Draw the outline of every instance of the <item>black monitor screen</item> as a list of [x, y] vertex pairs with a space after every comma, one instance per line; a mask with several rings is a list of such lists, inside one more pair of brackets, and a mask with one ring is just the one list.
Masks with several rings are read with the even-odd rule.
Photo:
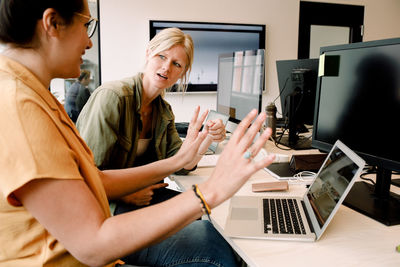
[[[373, 203], [378, 203], [374, 198], [389, 199], [389, 194], [391, 174], [392, 170], [400, 171], [400, 140], [398, 132], [397, 118], [400, 110], [400, 39], [384, 40], [321, 48], [321, 63], [317, 89], [317, 94], [312, 145], [327, 152], [337, 139], [339, 139], [363, 157], [369, 164], [378, 167], [376, 187], [370, 187], [369, 192], [359, 191], [357, 196], [352, 199], [357, 202], [364, 202], [367, 207], [357, 207], [359, 203], [349, 203], [352, 197], [350, 192], [347, 204], [364, 213], [381, 213], [382, 209], [389, 209], [389, 206], [393, 206], [394, 210], [379, 220], [387, 224], [395, 224], [400, 223], [400, 217], [391, 219], [392, 213], [400, 213], [400, 200], [388, 203], [380, 203], [381, 209]], [[374, 195], [370, 202], [364, 199], [367, 194]], [[355, 186], [353, 193], [360, 188]]]
[[217, 112], [230, 116], [230, 120], [234, 122], [240, 122], [252, 109], [256, 109], [261, 113], [262, 95], [264, 84], [264, 50], [262, 49], [254, 50], [238, 51], [231, 53], [219, 55], [218, 70], [217, 104]]
[[327, 50], [323, 54], [339, 57], [338, 76], [323, 76], [319, 78], [319, 87], [318, 93], [319, 97], [313, 140], [319, 148], [318, 143], [333, 145], [336, 139], [340, 139], [345, 143], [369, 159], [369, 162], [375, 165], [380, 164], [387, 167], [400, 168], [400, 162], [400, 140], [396, 122], [400, 109], [400, 40], [398, 44], [382, 45], [359, 47], [346, 46], [336, 50]]

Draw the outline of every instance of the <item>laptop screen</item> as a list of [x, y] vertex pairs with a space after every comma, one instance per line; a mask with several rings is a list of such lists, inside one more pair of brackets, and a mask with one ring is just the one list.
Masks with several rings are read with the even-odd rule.
[[344, 193], [351, 184], [350, 184], [360, 167], [341, 150], [337, 147], [335, 147], [330, 154], [328, 159], [325, 162], [322, 168], [307, 192], [307, 196], [318, 222], [320, 227], [322, 228], [326, 222]]

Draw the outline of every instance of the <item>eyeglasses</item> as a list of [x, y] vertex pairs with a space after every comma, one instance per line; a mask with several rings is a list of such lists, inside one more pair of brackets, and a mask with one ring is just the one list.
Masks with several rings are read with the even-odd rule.
[[96, 29], [98, 21], [99, 20], [90, 16], [85, 15], [78, 12], [73, 12], [77, 15], [80, 16], [89, 20], [88, 22], [83, 25], [87, 28], [87, 33], [89, 38], [91, 38], [93, 35]]

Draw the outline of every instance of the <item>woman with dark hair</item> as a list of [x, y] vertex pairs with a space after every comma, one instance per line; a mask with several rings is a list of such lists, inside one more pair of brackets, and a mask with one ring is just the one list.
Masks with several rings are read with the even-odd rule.
[[54, 0], [0, 0], [0, 42], [7, 46], [0, 56], [0, 124], [5, 126], [0, 132], [0, 264], [8, 266], [92, 266], [111, 265], [122, 257], [127, 263], [151, 266], [181, 265], [190, 266], [235, 266], [235, 260], [231, 248], [207, 221], [192, 222], [233, 195], [252, 174], [272, 162], [273, 156], [254, 163], [248, 155], [257, 153], [269, 137], [271, 131], [267, 131], [253, 144], [251, 143], [265, 119], [265, 113], [256, 117], [256, 111], [251, 112], [241, 123], [226, 146], [215, 169], [207, 181], [180, 195], [157, 205], [111, 217], [107, 200], [132, 193], [164, 178], [165, 171], [172, 172], [189, 163], [208, 132], [198, 133], [206, 114], [199, 117], [199, 108], [194, 114], [190, 124], [190, 130], [178, 153], [170, 158], [139, 167], [120, 170], [99, 171], [95, 165], [92, 153], [81, 138], [62, 106], [48, 90], [51, 79], [79, 77], [83, 53], [93, 45], [90, 39], [96, 20], [91, 17], [87, 1]]

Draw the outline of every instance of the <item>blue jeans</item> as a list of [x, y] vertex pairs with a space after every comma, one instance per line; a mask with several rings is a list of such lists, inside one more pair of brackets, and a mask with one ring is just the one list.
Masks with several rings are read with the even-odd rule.
[[233, 267], [239, 265], [230, 246], [216, 230], [210, 222], [205, 220], [200, 220], [192, 223], [174, 235], [163, 241], [157, 244], [132, 254], [122, 259], [126, 264], [150, 266], [183, 266], [187, 267], [194, 266], [216, 266]]

